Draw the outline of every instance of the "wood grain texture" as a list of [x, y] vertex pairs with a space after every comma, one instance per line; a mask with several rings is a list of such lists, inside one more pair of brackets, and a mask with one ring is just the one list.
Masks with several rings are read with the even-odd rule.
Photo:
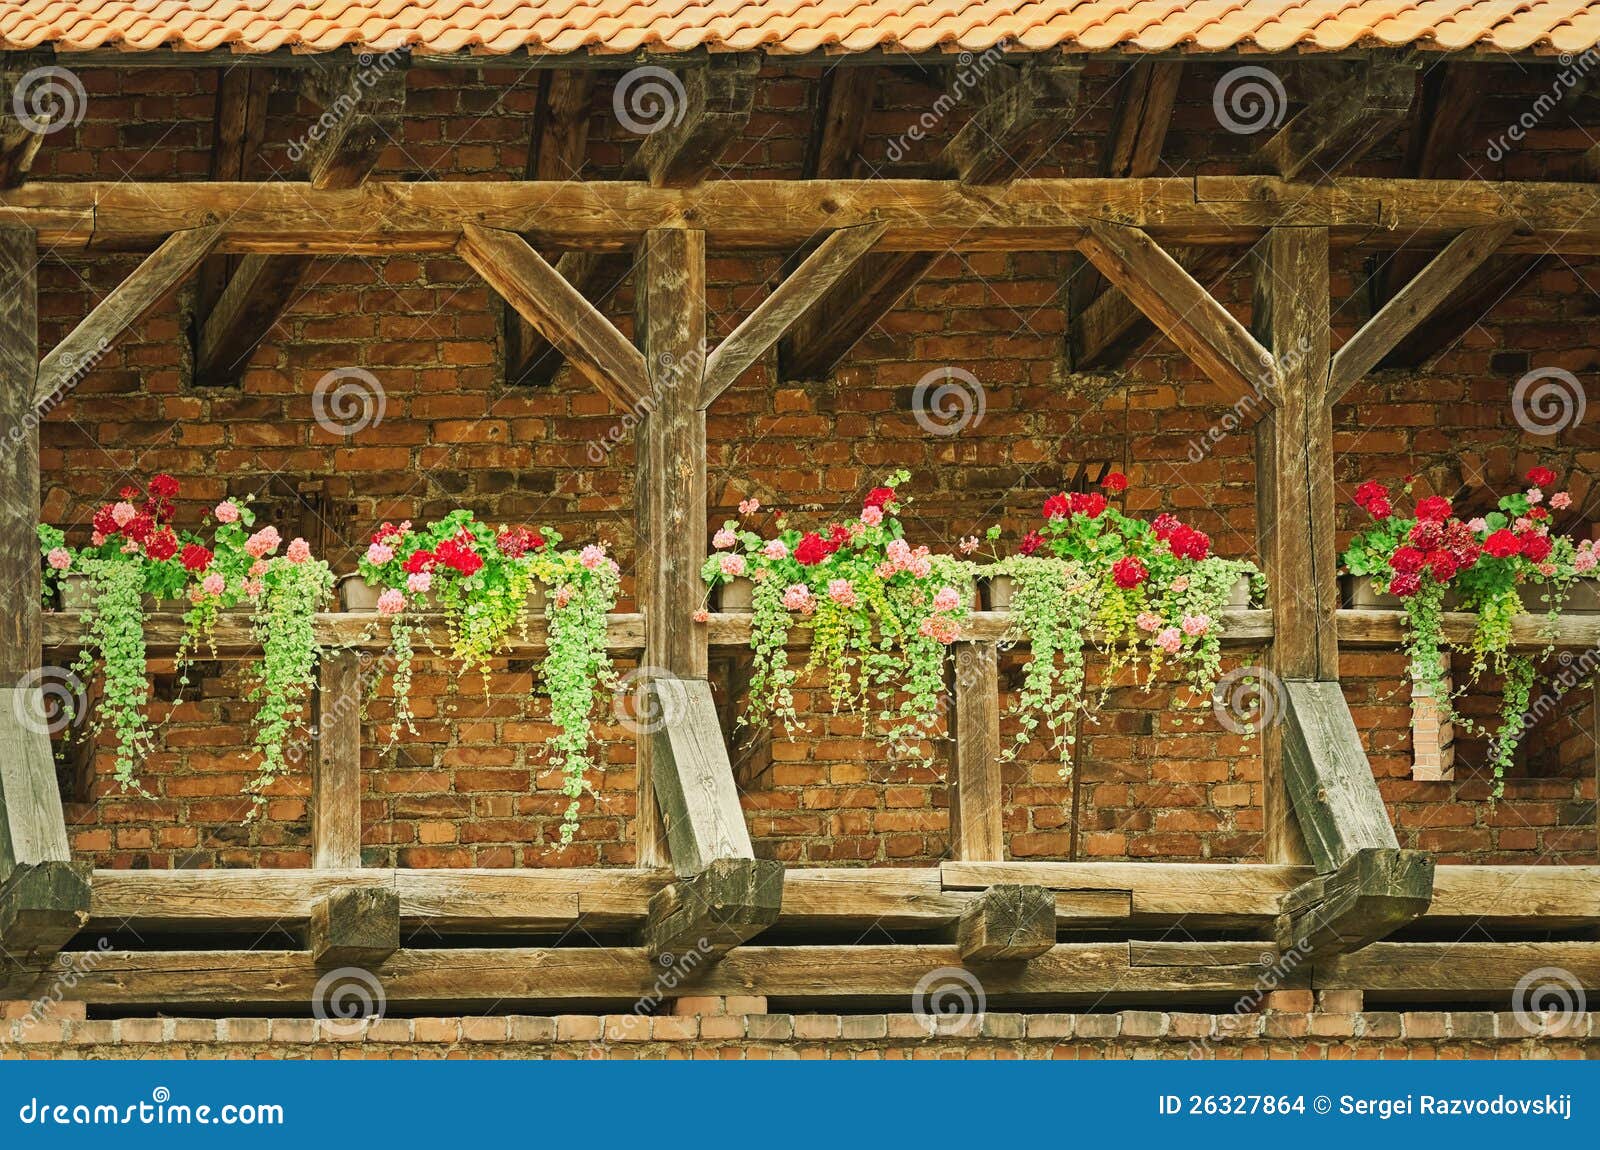
[[1005, 858], [1004, 807], [1000, 761], [1000, 694], [997, 644], [990, 642], [961, 642], [955, 645], [953, 668], [954, 707], [951, 711], [955, 749], [951, 823], [953, 857], [963, 861], [993, 861]]
[[753, 850], [708, 681], [657, 677], [648, 684], [653, 731], [649, 735], [654, 796], [662, 814], [674, 871], [681, 875], [697, 875], [718, 859], [753, 859]]
[[1430, 904], [1434, 880], [1433, 857], [1423, 852], [1382, 847], [1365, 847], [1355, 850], [1335, 872], [1312, 879], [1286, 897], [1274, 932], [1280, 951], [1299, 954], [1311, 960], [1353, 952], [1384, 938], [1424, 914]]
[[803, 165], [804, 178], [809, 180], [850, 178], [859, 175], [867, 115], [871, 110], [878, 81], [879, 68], [869, 66], [834, 66], [824, 72], [817, 89], [816, 124], [807, 144], [807, 152]]
[[[752, 54], [718, 54], [675, 73], [682, 86], [681, 98], [675, 92], [667, 96], [658, 118], [655, 109], [640, 107], [638, 118], [651, 127], [624, 168], [624, 179], [643, 179], [658, 187], [688, 186], [701, 182], [714, 168], [726, 149], [744, 133], [749, 123], [758, 86], [760, 58]], [[631, 90], [641, 93], [642, 85]]]
[[308, 930], [308, 947], [317, 965], [324, 968], [353, 966], [372, 971], [400, 947], [399, 897], [391, 885], [372, 884], [339, 889], [317, 900], [311, 911]]
[[45, 405], [52, 397], [71, 389], [128, 329], [181, 285], [218, 244], [224, 229], [214, 224], [173, 233], [106, 297], [39, 363], [34, 405]]
[[1418, 65], [1406, 60], [1371, 59], [1350, 65], [1344, 76], [1324, 87], [1261, 146], [1255, 159], [1259, 168], [1287, 179], [1319, 179], [1360, 158], [1404, 124], [1415, 95]]
[[0, 579], [11, 602], [0, 615], [0, 686], [13, 687], [41, 665], [41, 566], [36, 531], [40, 510], [39, 420], [34, 399], [37, 369], [37, 250], [31, 231], [5, 227], [0, 230], [0, 297], [6, 301], [0, 312]]
[[661, 964], [672, 965], [674, 960], [693, 953], [712, 961], [770, 927], [779, 917], [784, 886], [784, 867], [779, 861], [724, 857], [715, 859], [701, 872], [678, 879], [652, 896], [640, 938], [650, 956]]
[[468, 223], [463, 226], [457, 250], [464, 260], [620, 408], [628, 409], [649, 395], [650, 382], [643, 357], [615, 327], [518, 234]]
[[1016, 962], [1035, 958], [1047, 952], [1056, 944], [1056, 897], [1045, 887], [1005, 884], [992, 887], [975, 898], [963, 912], [954, 929], [953, 935], [963, 962]]
[[69, 861], [71, 856], [46, 720], [50, 713], [40, 685], [0, 688], [0, 881], [19, 866]]
[[60, 861], [24, 863], [8, 871], [0, 866], [0, 985], [6, 981], [6, 969], [14, 964], [47, 964], [88, 920], [91, 900], [88, 864]]
[[1282, 683], [1283, 766], [1287, 789], [1312, 861], [1321, 874], [1336, 871], [1364, 848], [1398, 849], [1398, 842], [1339, 683], [1290, 680]]
[[361, 763], [363, 690], [361, 655], [351, 650], [324, 650], [319, 661], [317, 689], [314, 698], [315, 751], [312, 764], [312, 789], [310, 807], [313, 866], [322, 869], [358, 868], [361, 864]]

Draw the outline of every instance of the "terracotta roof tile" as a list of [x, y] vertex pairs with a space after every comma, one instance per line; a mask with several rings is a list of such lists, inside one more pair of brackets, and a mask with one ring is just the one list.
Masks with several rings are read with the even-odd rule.
[[64, 54], [96, 49], [267, 52], [285, 47], [301, 53], [410, 47], [420, 55], [469, 51], [484, 54], [764, 49], [774, 55], [826, 51], [984, 51], [1000, 41], [1030, 51], [1327, 51], [1365, 45], [1578, 53], [1600, 45], [1600, 0], [1035, 0], [446, 0], [0, 0], [0, 49], [20, 51], [47, 45]]

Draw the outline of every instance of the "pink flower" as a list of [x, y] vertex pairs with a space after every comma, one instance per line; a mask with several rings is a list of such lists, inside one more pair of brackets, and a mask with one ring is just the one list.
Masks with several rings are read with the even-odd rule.
[[1159, 630], [1163, 622], [1160, 616], [1152, 612], [1146, 611], [1140, 613], [1136, 618], [1136, 624], [1142, 631], [1153, 632]]
[[961, 553], [968, 555], [975, 553], [980, 545], [977, 536], [969, 536], [961, 539], [958, 546]]
[[708, 623], [710, 614], [706, 608], [702, 607], [693, 612], [692, 619], [695, 623]]
[[591, 544], [584, 547], [580, 553], [579, 558], [580, 564], [587, 569], [594, 570], [604, 565], [607, 560], [604, 548], [597, 544]]
[[58, 547], [53, 549], [48, 553], [47, 562], [52, 569], [58, 571], [65, 571], [71, 566], [71, 553], [64, 548]]
[[1530, 505], [1536, 505], [1543, 501], [1544, 497], [1543, 493], [1539, 487], [1530, 487], [1526, 492], [1526, 497]]
[[112, 508], [112, 518], [118, 527], [124, 527], [137, 516], [138, 512], [132, 503], [126, 502], [119, 502]]
[[949, 615], [934, 615], [924, 618], [919, 628], [919, 634], [925, 637], [929, 637], [942, 644], [947, 645], [955, 641], [960, 635], [960, 626], [956, 619]]
[[1181, 622], [1183, 632], [1192, 637], [1198, 637], [1206, 634], [1211, 624], [1211, 620], [1209, 616], [1203, 614], [1195, 616], [1185, 615]]
[[247, 579], [244, 584], [245, 593], [252, 598], [259, 598], [264, 590], [264, 583], [259, 579]]
[[1570, 494], [1566, 492], [1558, 492], [1551, 495], [1550, 500], [1550, 506], [1557, 510], [1564, 510], [1570, 508], [1572, 501]]
[[414, 594], [427, 594], [431, 588], [431, 572], [417, 572], [409, 575], [407, 579], [407, 589]]
[[803, 584], [795, 584], [785, 589], [782, 600], [784, 607], [788, 610], [810, 614], [815, 606], [815, 597], [808, 587]]
[[1541, 575], [1548, 577], [1555, 575], [1557, 569], [1555, 564], [1550, 562], [1546, 562], [1539, 565], [1538, 569]]
[[272, 553], [281, 544], [281, 538], [276, 528], [272, 526], [267, 526], [249, 537], [244, 546], [245, 551], [254, 558], [262, 558]]
[[831, 579], [828, 584], [828, 596], [834, 602], [846, 608], [853, 608], [857, 606], [859, 601], [856, 593], [849, 579]]
[[735, 577], [744, 575], [746, 571], [746, 562], [743, 556], [738, 554], [727, 554], [720, 556], [719, 565], [723, 575]]
[[961, 597], [958, 591], [953, 587], [945, 586], [938, 591], [933, 600], [933, 610], [937, 612], [946, 613], [956, 610], [960, 605]]
[[124, 542], [120, 549], [123, 554], [138, 554], [140, 550], [140, 546], [136, 541], [129, 539]]
[[773, 560], [781, 560], [788, 557], [789, 549], [782, 539], [771, 539], [763, 546], [763, 555], [767, 558]]
[[733, 547], [737, 541], [737, 537], [733, 531], [724, 528], [717, 531], [713, 538], [713, 547], [718, 550], [726, 550]]
[[1186, 590], [1190, 584], [1189, 577], [1185, 575], [1179, 575], [1172, 580], [1171, 589], [1175, 592], [1180, 593]]
[[406, 602], [404, 596], [399, 590], [391, 588], [384, 591], [379, 597], [377, 604], [377, 608], [380, 614], [387, 615], [395, 615], [404, 609]]
[[567, 606], [575, 596], [576, 593], [571, 584], [563, 584], [558, 589], [555, 598], [555, 605], [559, 608], [563, 608]]
[[912, 561], [908, 569], [916, 579], [927, 579], [931, 574], [931, 558], [925, 554], [919, 554]]
[[860, 519], [867, 527], [877, 527], [883, 522], [883, 513], [881, 507], [870, 506], [863, 508]]
[[1169, 654], [1176, 654], [1182, 645], [1182, 634], [1177, 627], [1168, 627], [1156, 636], [1155, 641], [1156, 645]]
[[308, 561], [311, 557], [311, 550], [306, 540], [296, 537], [289, 545], [286, 552], [286, 557], [289, 562], [299, 564]]
[[1486, 520], [1481, 517], [1476, 517], [1468, 521], [1468, 527], [1475, 532], [1481, 532], [1486, 531], [1488, 526]]
[[106, 536], [102, 532], [94, 531], [91, 537], [91, 542], [94, 547], [100, 547], [106, 542]]
[[201, 583], [201, 589], [206, 595], [215, 596], [221, 595], [225, 589], [225, 581], [222, 575], [214, 573], [205, 577]]
[[257, 559], [248, 570], [248, 574], [252, 577], [259, 577], [265, 574], [269, 566], [266, 560], [262, 559]]
[[1600, 561], [1593, 550], [1583, 549], [1575, 553], [1573, 561], [1574, 570], [1581, 573], [1594, 569]]
[[366, 556], [368, 563], [381, 566], [394, 560], [395, 554], [392, 548], [386, 544], [374, 542], [370, 544]]
[[230, 524], [238, 521], [240, 517], [240, 510], [232, 500], [225, 500], [217, 505], [212, 512], [219, 523]]
[[756, 497], [752, 497], [739, 502], [738, 509], [741, 515], [747, 516], [756, 513], [760, 508], [760, 502]]

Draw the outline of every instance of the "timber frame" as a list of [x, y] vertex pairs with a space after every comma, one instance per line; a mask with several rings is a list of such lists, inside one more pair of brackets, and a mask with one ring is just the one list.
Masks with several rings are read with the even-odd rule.
[[[309, 183], [241, 183], [236, 154], [201, 183], [25, 183], [37, 142], [18, 141], [0, 175], [0, 290], [19, 304], [0, 316], [0, 432], [17, 436], [0, 511], [0, 561], [22, 604], [0, 633], [0, 775], [0, 997], [29, 994], [58, 951], [97, 934], [127, 943], [85, 972], [67, 994], [104, 1007], [305, 1007], [326, 968], [360, 964], [381, 975], [389, 1003], [413, 1007], [572, 1002], [602, 1008], [647, 994], [663, 960], [699, 946], [709, 958], [692, 991], [844, 1004], [903, 998], [935, 967], [975, 965], [992, 1004], [1227, 1003], [1260, 986], [1264, 948], [1285, 967], [1278, 985], [1361, 990], [1384, 1000], [1496, 1001], [1531, 967], [1560, 966], [1600, 988], [1600, 867], [1449, 867], [1399, 847], [1337, 681], [1340, 647], [1397, 645], [1399, 614], [1338, 609], [1334, 585], [1332, 409], [1354, 384], [1404, 347], [1489, 260], [1600, 254], [1600, 184], [1442, 179], [1423, 161], [1414, 179], [1358, 179], [1328, 170], [1405, 121], [1416, 64], [1339, 57], [1353, 89], [1314, 101], [1260, 148], [1258, 174], [1175, 178], [1154, 175], [1183, 60], [1154, 56], [1133, 65], [1100, 178], [1012, 179], [1045, 121], [1076, 101], [1079, 67], [1026, 58], [995, 77], [973, 122], [935, 161], [936, 180], [850, 178], [876, 56], [830, 78], [806, 181], [707, 180], [713, 159], [750, 117], [755, 60], [692, 59], [686, 71], [695, 114], [641, 150], [621, 182], [580, 181], [589, 79], [579, 70], [548, 75], [526, 180], [406, 183], [370, 179], [379, 135], [404, 111], [403, 71], [323, 149]], [[638, 742], [637, 870], [391, 870], [360, 867], [360, 659], [385, 647], [384, 627], [356, 615], [324, 614], [312, 798], [313, 867], [286, 871], [91, 872], [71, 857], [47, 739], [17, 719], [32, 703], [43, 652], [75, 643], [78, 617], [40, 612], [34, 527], [39, 499], [37, 420], [122, 333], [198, 271], [202, 285], [199, 376], [228, 379], [285, 307], [311, 256], [454, 252], [506, 301], [515, 381], [546, 378], [558, 354], [621, 409], [638, 409], [638, 613], [611, 617], [610, 646], [639, 656], [664, 724]], [[1073, 251], [1081, 273], [1071, 339], [1080, 363], [1104, 363], [1157, 327], [1233, 400], [1255, 408], [1262, 556], [1274, 592], [1268, 609], [1228, 614], [1228, 641], [1265, 645], [1284, 713], [1262, 738], [1265, 865], [1008, 863], [1001, 817], [998, 651], [1006, 616], [976, 613], [954, 654], [952, 860], [935, 869], [801, 870], [755, 858], [711, 684], [748, 642], [749, 618], [723, 614], [695, 627], [706, 520], [706, 408], [771, 352], [788, 371], [825, 374], [945, 251]], [[148, 253], [135, 271], [41, 361], [36, 348], [37, 250]], [[707, 248], [778, 251], [790, 258], [781, 283], [716, 347], [707, 346]], [[1405, 249], [1386, 300], [1351, 340], [1330, 348], [1330, 251]], [[247, 145], [262, 96], [243, 71], [218, 106], [235, 150]], [[1248, 265], [1256, 294], [1245, 326], [1207, 290], [1221, 268]], [[626, 338], [602, 311], [619, 262], [635, 273], [635, 338]], [[224, 617], [214, 635], [223, 658], [250, 650], [246, 621]], [[1600, 644], [1600, 623], [1562, 619], [1560, 646]], [[181, 620], [157, 615], [146, 632], [152, 652], [177, 643]], [[1519, 940], [1439, 942], [1466, 927]], [[278, 949], [238, 949], [261, 931], [285, 936]], [[1519, 618], [1517, 642], [1537, 647], [1539, 619]], [[541, 648], [537, 626], [514, 654]], [[1171, 942], [1179, 925], [1206, 938]], [[576, 927], [595, 945], [564, 944]]]

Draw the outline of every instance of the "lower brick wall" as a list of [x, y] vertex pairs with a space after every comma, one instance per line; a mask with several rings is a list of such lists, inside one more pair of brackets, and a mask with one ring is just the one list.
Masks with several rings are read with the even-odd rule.
[[911, 1014], [831, 1015], [735, 1014], [650, 1017], [581, 1015], [392, 1019], [336, 1023], [306, 1019], [200, 1019], [150, 1018], [108, 1020], [61, 1017], [56, 1015], [0, 1021], [0, 1059], [138, 1059], [364, 1059], [512, 1058], [555, 1059], [1169, 1059], [1600, 1059], [1600, 1015], [1579, 1014], [1534, 1021], [1507, 1012], [1287, 1012], [1223, 1015], [1131, 1011], [1103, 1014], [986, 1014], [959, 1033], [930, 1033], [927, 1019]]

